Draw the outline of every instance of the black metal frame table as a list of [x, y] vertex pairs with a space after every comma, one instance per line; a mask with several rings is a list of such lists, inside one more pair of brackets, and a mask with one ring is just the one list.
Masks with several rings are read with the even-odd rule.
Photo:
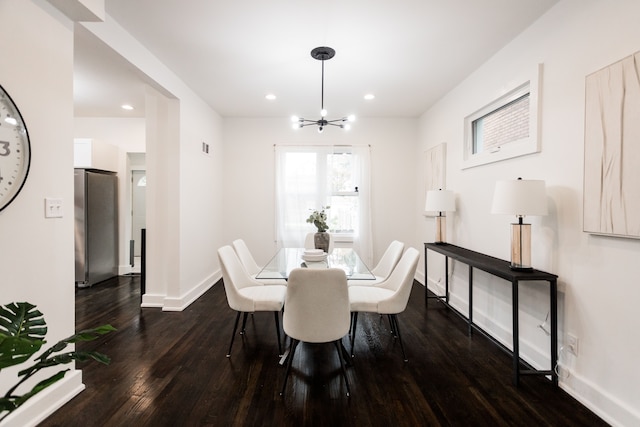
[[[448, 268], [449, 258], [459, 261], [469, 266], [469, 310], [467, 318], [470, 336], [475, 328], [500, 345], [502, 349], [508, 350], [473, 322], [473, 269], [476, 268], [508, 281], [512, 283], [512, 303], [513, 345], [512, 355], [513, 361], [513, 384], [518, 386], [520, 375], [547, 375], [551, 376], [553, 384], [558, 387], [558, 376], [555, 370], [557, 362], [557, 347], [558, 343], [557, 330], [557, 275], [534, 269], [524, 270], [515, 270], [510, 268], [510, 262], [450, 244], [425, 243], [425, 306], [429, 298], [436, 298], [458, 313], [449, 303], [449, 289]], [[548, 281], [550, 292], [551, 341], [550, 345], [551, 355], [551, 370], [537, 370], [520, 360], [519, 353], [519, 339], [518, 286], [520, 281]], [[429, 249], [445, 256], [445, 295], [429, 296], [426, 284], [428, 274], [427, 253]], [[521, 369], [520, 363], [527, 365], [527, 369]]]

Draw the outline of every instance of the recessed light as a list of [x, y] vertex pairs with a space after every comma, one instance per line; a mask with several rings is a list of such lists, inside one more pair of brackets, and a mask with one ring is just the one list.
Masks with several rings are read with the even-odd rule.
[[128, 104], [123, 104], [121, 107], [122, 109], [127, 110], [133, 110], [134, 108], [134, 107]]
[[268, 100], [275, 100], [277, 95], [269, 93], [271, 94], [268, 94], [264, 97]]
[[375, 95], [373, 94], [366, 94], [364, 97], [365, 100], [371, 100], [375, 99]]

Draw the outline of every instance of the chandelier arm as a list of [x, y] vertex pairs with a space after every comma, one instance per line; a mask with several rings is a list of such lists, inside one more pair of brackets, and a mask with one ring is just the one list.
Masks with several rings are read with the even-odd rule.
[[334, 124], [335, 126], [335, 122], [347, 122], [348, 120], [348, 118], [346, 117], [338, 119], [330, 120], [325, 121], [329, 124]]

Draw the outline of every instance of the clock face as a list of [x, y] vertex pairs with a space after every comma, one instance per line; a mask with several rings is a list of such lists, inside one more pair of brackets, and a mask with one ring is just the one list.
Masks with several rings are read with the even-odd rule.
[[27, 177], [29, 169], [31, 152], [29, 138], [25, 124], [17, 107], [4, 89], [0, 85], [0, 212], [9, 205], [16, 197], [22, 188]]

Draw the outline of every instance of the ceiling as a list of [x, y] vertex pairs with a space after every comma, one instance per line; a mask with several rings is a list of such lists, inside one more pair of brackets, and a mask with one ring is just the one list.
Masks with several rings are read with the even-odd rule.
[[[322, 2], [279, 0], [214, 1], [210, 0], [105, 0], [107, 13], [177, 75], [223, 117], [288, 117], [294, 114], [319, 119], [322, 63], [309, 55], [312, 48], [328, 45], [336, 50], [335, 57], [325, 62], [324, 104], [331, 119], [353, 114], [359, 117], [417, 117], [560, 0], [326, 0]], [[144, 116], [144, 89], [147, 77], [85, 29], [78, 28], [75, 35], [74, 95], [76, 116], [108, 117]], [[129, 113], [119, 107], [127, 102], [137, 108]], [[267, 93], [274, 93], [278, 98], [272, 102], [265, 99]], [[367, 93], [375, 94], [375, 100], [363, 100]]]

